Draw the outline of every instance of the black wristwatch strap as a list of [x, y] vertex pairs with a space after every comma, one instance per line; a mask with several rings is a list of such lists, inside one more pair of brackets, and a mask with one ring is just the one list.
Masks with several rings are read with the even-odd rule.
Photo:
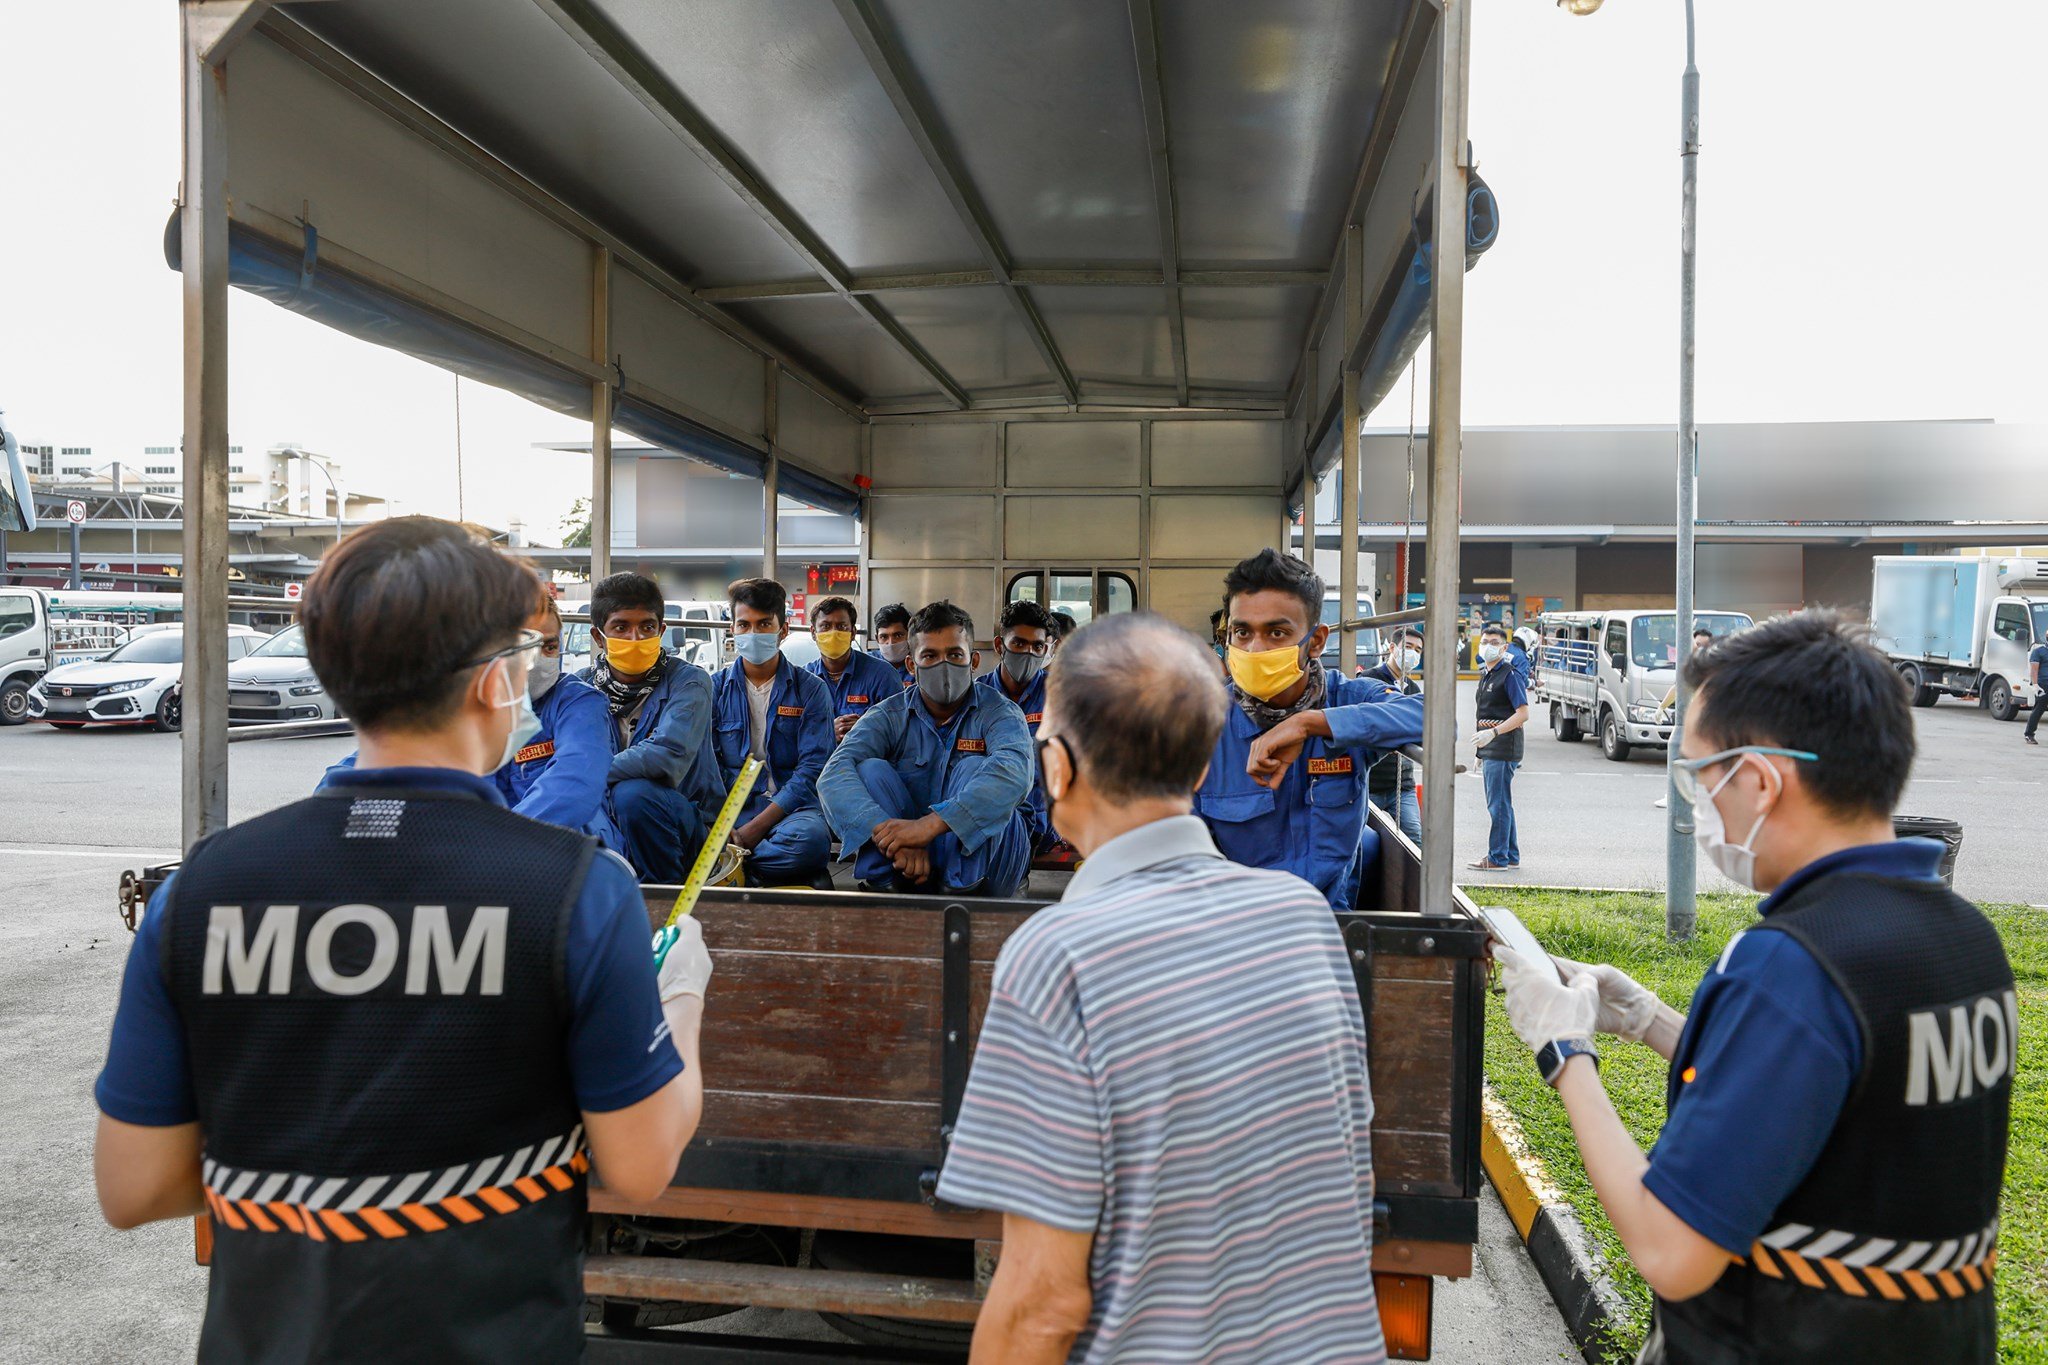
[[1546, 1083], [1554, 1086], [1566, 1063], [1572, 1056], [1588, 1056], [1597, 1068], [1599, 1063], [1599, 1055], [1592, 1039], [1581, 1037], [1554, 1040], [1534, 1054], [1537, 1068]]

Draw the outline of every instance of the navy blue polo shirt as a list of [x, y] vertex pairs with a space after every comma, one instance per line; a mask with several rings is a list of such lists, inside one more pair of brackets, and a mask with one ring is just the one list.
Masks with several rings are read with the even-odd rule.
[[[1652, 1152], [1643, 1185], [1681, 1220], [1731, 1254], [1745, 1255], [1783, 1201], [1810, 1171], [1828, 1140], [1862, 1065], [1862, 1037], [1852, 1006], [1815, 958], [1787, 933], [1735, 934], [1696, 990], [1672, 1063], [1683, 1079], [1683, 1089]], [[1757, 908], [1766, 920], [1795, 889], [1824, 876], [1851, 873], [1936, 881], [1943, 848], [1936, 840], [1908, 839], [1844, 849], [1815, 860], [1786, 878]]]
[[[570, 918], [564, 957], [573, 1011], [566, 1045], [571, 1078], [579, 1107], [588, 1113], [623, 1109], [653, 1094], [684, 1069], [668, 1036], [653, 970], [647, 909], [632, 871], [618, 857], [600, 850], [591, 862]], [[106, 1063], [94, 1090], [99, 1109], [116, 1120], [142, 1126], [172, 1126], [197, 1120], [184, 1030], [163, 972], [161, 943], [174, 876], [152, 898], [127, 960]], [[365, 789], [396, 787], [457, 793], [502, 806], [505, 802], [492, 780], [450, 768], [331, 769], [322, 786]]]

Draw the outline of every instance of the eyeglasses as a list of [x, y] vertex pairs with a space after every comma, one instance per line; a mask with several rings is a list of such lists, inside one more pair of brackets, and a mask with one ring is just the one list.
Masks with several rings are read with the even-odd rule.
[[1696, 803], [1700, 785], [1700, 773], [1710, 766], [1738, 758], [1745, 754], [1773, 755], [1782, 756], [1805, 762], [1819, 762], [1818, 755], [1811, 752], [1747, 744], [1696, 759], [1674, 760], [1670, 763], [1675, 789], [1680, 799], [1689, 804]]
[[[502, 649], [458, 665], [456, 671], [488, 664], [499, 658], [508, 657], [534, 649], [542, 648], [546, 640], [539, 631], [528, 628], [521, 628], [515, 643]], [[559, 653], [559, 642], [557, 641], [556, 653]]]

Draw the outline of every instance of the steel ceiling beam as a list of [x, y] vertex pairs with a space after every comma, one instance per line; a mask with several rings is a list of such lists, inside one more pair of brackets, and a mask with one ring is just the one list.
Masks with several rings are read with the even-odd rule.
[[1182, 407], [1188, 403], [1189, 391], [1185, 328], [1177, 245], [1177, 210], [1171, 170], [1170, 145], [1158, 41], [1158, 19], [1152, 0], [1128, 0], [1128, 10], [1135, 51], [1139, 92], [1145, 120], [1158, 230], [1161, 242], [1162, 282], [1166, 290], [1176, 393]]
[[945, 132], [943, 124], [886, 21], [877, 12], [872, 0], [836, 0], [838, 12], [973, 242], [1069, 404], [1078, 406], [1079, 396], [1074, 377], [1031, 298], [1012, 277], [1011, 262], [989, 214]]
[[[1017, 286], [1130, 287], [1160, 287], [1166, 280], [1161, 269], [1108, 266], [1013, 267], [1008, 270], [1007, 283]], [[1329, 279], [1328, 272], [1317, 270], [1268, 269], [1223, 267], [1179, 270], [1181, 286], [1237, 288], [1323, 287]], [[851, 293], [989, 286], [1006, 283], [993, 269], [965, 269], [898, 274], [855, 276], [850, 281]], [[832, 285], [818, 278], [802, 278], [699, 287], [697, 296], [711, 302], [755, 301], [833, 293]]]
[[756, 173], [669, 78], [590, 0], [533, 0], [537, 7], [561, 27], [600, 67], [701, 160], [832, 289], [902, 350], [959, 409], [971, 403], [967, 393], [912, 336], [871, 298], [853, 291], [851, 273], [799, 215]]

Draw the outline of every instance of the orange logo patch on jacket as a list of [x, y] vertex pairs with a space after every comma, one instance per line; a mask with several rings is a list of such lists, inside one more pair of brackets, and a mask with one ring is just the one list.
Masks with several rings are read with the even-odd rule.
[[1036, 725], [1042, 722], [1043, 712], [1026, 713], [1025, 718], [1028, 724]]
[[872, 699], [867, 695], [848, 694], [845, 699], [846, 704], [870, 704]]
[[956, 741], [955, 752], [959, 753], [986, 754], [986, 741], [981, 739], [960, 738]]
[[804, 708], [800, 706], [781, 705], [777, 707], [777, 716], [788, 717], [801, 717], [804, 713]]
[[515, 763], [525, 763], [553, 757], [556, 751], [555, 741], [549, 740], [528, 745], [518, 750], [514, 757]]
[[1353, 772], [1353, 760], [1349, 755], [1335, 758], [1312, 758], [1307, 761], [1307, 770], [1310, 777], [1349, 774]]

